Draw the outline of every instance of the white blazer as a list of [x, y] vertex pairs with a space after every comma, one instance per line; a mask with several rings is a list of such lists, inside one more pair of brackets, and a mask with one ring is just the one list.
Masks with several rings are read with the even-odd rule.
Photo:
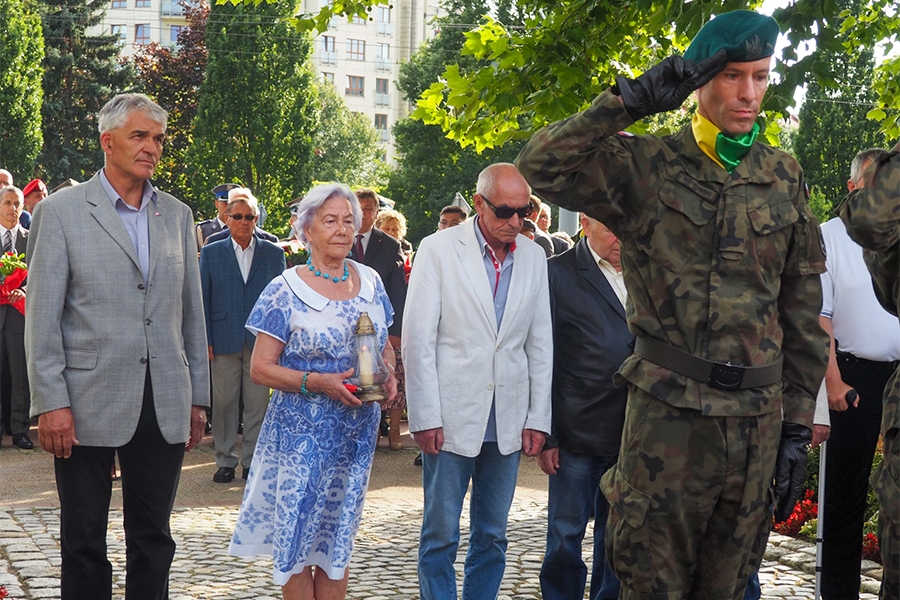
[[492, 400], [496, 402], [497, 441], [500, 453], [506, 455], [522, 450], [522, 431], [526, 428], [549, 433], [551, 423], [552, 331], [545, 252], [521, 234], [516, 241], [513, 269], [502, 323], [498, 332], [492, 294], [472, 220], [424, 238], [417, 252], [408, 288], [402, 332], [402, 356], [406, 377], [406, 391], [410, 430], [414, 432], [443, 427], [444, 450], [470, 458], [479, 455], [489, 417]]

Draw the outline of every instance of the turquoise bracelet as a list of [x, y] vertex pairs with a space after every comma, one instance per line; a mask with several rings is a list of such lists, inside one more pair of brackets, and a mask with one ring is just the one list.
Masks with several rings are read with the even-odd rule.
[[306, 395], [310, 394], [309, 393], [308, 388], [307, 390], [306, 383], [308, 378], [311, 372], [308, 371], [304, 373], [304, 374], [301, 381], [301, 386], [300, 390], [301, 394]]

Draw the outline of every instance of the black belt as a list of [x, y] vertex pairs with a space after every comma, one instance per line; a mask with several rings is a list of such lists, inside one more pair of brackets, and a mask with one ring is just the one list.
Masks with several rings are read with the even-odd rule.
[[748, 366], [712, 361], [698, 357], [652, 338], [640, 336], [635, 339], [635, 353], [643, 358], [670, 370], [715, 388], [726, 390], [748, 389], [770, 385], [781, 380], [782, 372], [782, 356], [776, 362], [760, 366]]
[[854, 364], [862, 364], [867, 365], [873, 368], [881, 368], [895, 370], [900, 366], [900, 360], [890, 361], [875, 361], [856, 356], [851, 353], [836, 349], [836, 356]]

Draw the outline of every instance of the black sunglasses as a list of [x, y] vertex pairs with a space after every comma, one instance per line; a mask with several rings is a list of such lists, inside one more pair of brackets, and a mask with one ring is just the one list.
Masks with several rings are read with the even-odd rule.
[[251, 221], [255, 220], [257, 218], [255, 215], [231, 214], [226, 215], [233, 219], [238, 221], [246, 219], [246, 220]]
[[498, 207], [492, 204], [487, 197], [482, 194], [479, 194], [485, 202], [494, 213], [497, 218], [502, 219], [508, 219], [517, 214], [522, 220], [528, 217], [533, 213], [533, 206], [529, 203], [528, 205], [518, 208], [516, 208], [505, 206]]

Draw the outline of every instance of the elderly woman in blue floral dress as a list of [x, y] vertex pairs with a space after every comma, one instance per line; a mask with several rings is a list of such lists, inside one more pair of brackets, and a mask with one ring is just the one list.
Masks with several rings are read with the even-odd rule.
[[[376, 403], [362, 404], [342, 383], [353, 374], [353, 329], [361, 313], [366, 312], [374, 323], [384, 360], [393, 372], [395, 353], [388, 340], [387, 328], [392, 324], [393, 309], [377, 272], [347, 258], [362, 215], [354, 192], [339, 183], [314, 187], [300, 204], [298, 231], [312, 254], [308, 263], [288, 270], [273, 280], [259, 297], [246, 326], [258, 336], [250, 365], [253, 381], [275, 389], [261, 429], [235, 531], [228, 552], [240, 556], [272, 554], [275, 581], [282, 586], [284, 600], [345, 598], [350, 558], [361, 515], [377, 439], [380, 409]], [[390, 399], [397, 393], [394, 376], [384, 386]]]

